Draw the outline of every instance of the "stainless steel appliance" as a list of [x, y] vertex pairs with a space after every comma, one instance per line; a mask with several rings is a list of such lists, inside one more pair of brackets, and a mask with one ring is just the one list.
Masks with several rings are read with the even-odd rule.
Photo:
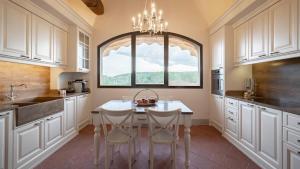
[[219, 69], [215, 70], [212, 70], [211, 73], [211, 93], [214, 94], [218, 95], [223, 96], [224, 92], [224, 73], [223, 69]]
[[89, 87], [88, 89], [87, 81], [85, 80], [80, 79], [78, 80], [77, 80], [69, 82], [69, 87], [67, 88], [71, 89], [68, 91], [71, 93], [75, 92], [78, 93], [85, 92], [89, 92]]

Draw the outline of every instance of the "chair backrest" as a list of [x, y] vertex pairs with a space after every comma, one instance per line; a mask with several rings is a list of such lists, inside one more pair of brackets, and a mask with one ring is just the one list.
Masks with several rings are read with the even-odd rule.
[[181, 113], [181, 109], [177, 109], [169, 111], [158, 111], [151, 109], [146, 109], [147, 117], [149, 128], [149, 133], [151, 137], [163, 129], [166, 130], [170, 130], [168, 131], [172, 132], [172, 130], [175, 135], [177, 130], [179, 125], [179, 118]]
[[[100, 111], [101, 123], [103, 128], [104, 134], [106, 137], [108, 134], [107, 125], [111, 125], [112, 130], [113, 129], [117, 129], [116, 128], [122, 131], [124, 134], [129, 135], [130, 135], [132, 128], [133, 121], [133, 117], [134, 109], [118, 110], [109, 110], [101, 108]], [[124, 127], [125, 125], [127, 129], [129, 128], [129, 130], [125, 130], [124, 131]]]

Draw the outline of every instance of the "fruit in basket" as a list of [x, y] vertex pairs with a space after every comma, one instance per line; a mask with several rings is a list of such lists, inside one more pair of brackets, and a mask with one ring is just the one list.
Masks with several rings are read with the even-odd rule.
[[154, 104], [152, 103], [156, 103], [156, 99], [152, 98], [150, 98], [149, 101], [149, 103]]

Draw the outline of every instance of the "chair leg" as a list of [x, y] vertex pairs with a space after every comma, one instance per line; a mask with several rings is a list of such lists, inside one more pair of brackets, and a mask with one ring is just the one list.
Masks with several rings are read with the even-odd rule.
[[176, 167], [176, 144], [177, 146], [176, 142], [177, 144], [176, 140], [173, 144], [173, 156], [172, 154], [173, 158], [173, 169], [177, 168]]
[[136, 138], [134, 138], [133, 141], [133, 161], [136, 161]]
[[115, 144], [111, 145], [111, 149], [110, 154], [111, 152], [110, 157], [110, 163], [113, 163], [114, 149], [115, 145], [113, 145]]
[[109, 157], [109, 151], [107, 141], [105, 144], [105, 169], [109, 169], [108, 159]]
[[143, 125], [139, 124], [138, 125], [138, 140], [139, 144], [138, 142], [139, 146], [139, 153], [141, 150], [141, 137], [142, 139], [141, 132], [142, 134], [141, 130], [141, 126]]
[[131, 153], [132, 150], [131, 145], [131, 141], [129, 141], [128, 146], [128, 168], [131, 169], [132, 165], [131, 166], [132, 162]]
[[153, 156], [154, 150], [152, 149], [154, 149], [153, 145], [154, 144], [150, 143], [150, 169], [153, 169], [154, 167], [154, 154]]

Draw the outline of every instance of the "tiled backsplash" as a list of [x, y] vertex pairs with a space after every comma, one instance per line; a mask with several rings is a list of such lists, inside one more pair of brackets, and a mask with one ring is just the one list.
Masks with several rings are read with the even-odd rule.
[[282, 102], [291, 104], [300, 102], [300, 58], [293, 58], [295, 59], [290, 59], [278, 61], [263, 63], [253, 65], [253, 77], [256, 81], [258, 85], [257, 88], [257, 95], [262, 96], [266, 98], [271, 98], [278, 99]]
[[13, 63], [8, 62], [0, 61], [0, 101], [5, 101], [5, 97], [9, 92], [11, 83], [16, 85], [21, 84], [23, 83], [27, 85], [27, 88], [21, 87], [15, 89], [15, 93], [19, 96], [17, 96], [18, 99], [25, 98], [33, 97], [45, 94], [49, 92], [50, 84], [50, 68], [46, 67], [32, 65]]

